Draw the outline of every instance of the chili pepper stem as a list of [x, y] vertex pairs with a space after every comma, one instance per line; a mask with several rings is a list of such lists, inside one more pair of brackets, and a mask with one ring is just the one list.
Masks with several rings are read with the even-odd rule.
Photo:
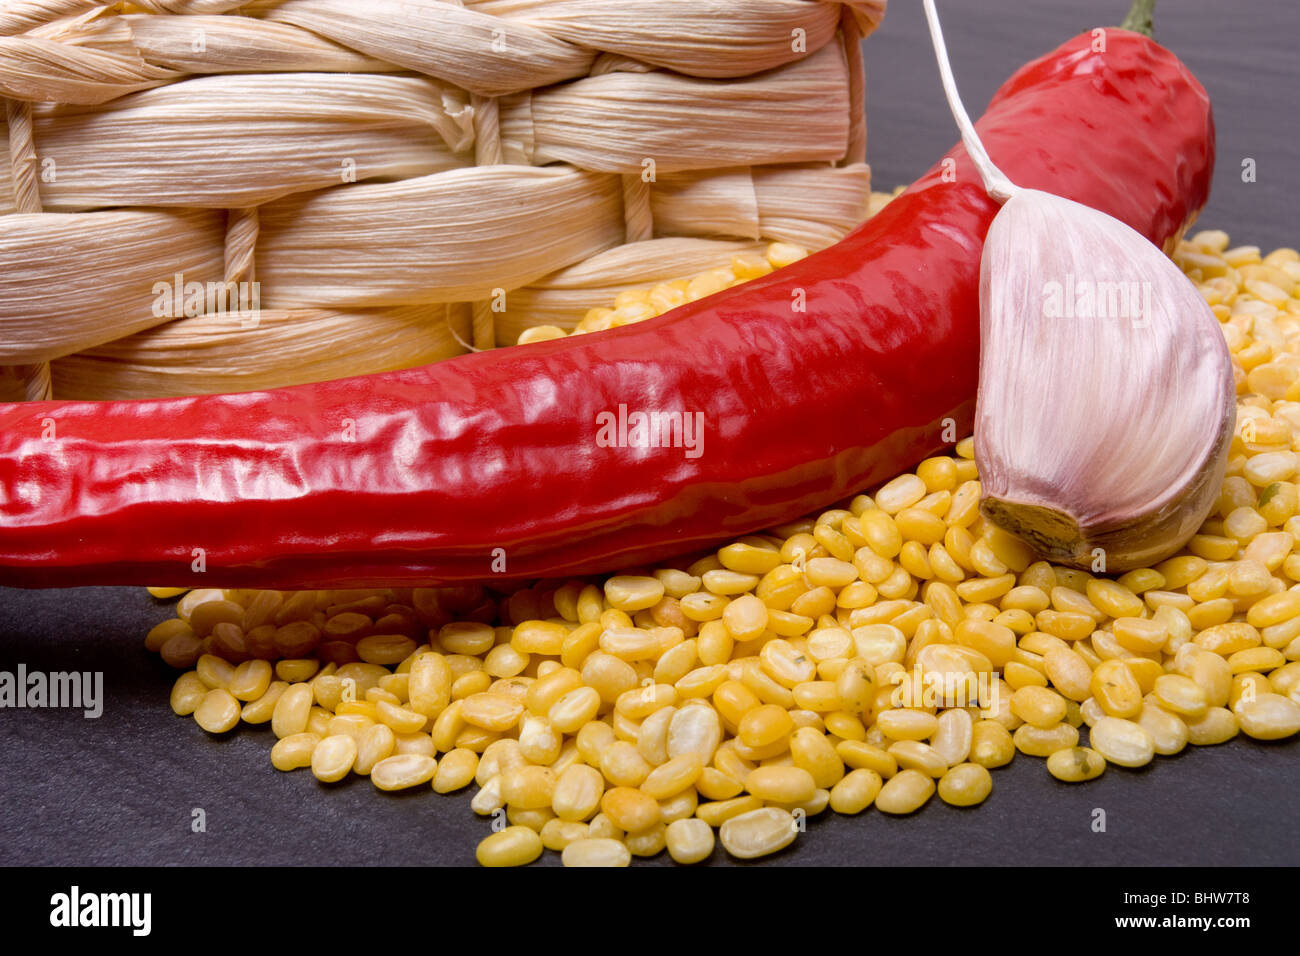
[[1153, 37], [1153, 12], [1156, 0], [1133, 0], [1133, 4], [1119, 28], [1142, 34], [1148, 37]]
[[961, 101], [952, 72], [934, 0], [924, 0], [924, 8], [946, 98], [960, 131], [962, 142], [979, 172], [986, 191], [991, 198], [1000, 203], [1004, 203], [1020, 190], [992, 161], [978, 135], [972, 122]]

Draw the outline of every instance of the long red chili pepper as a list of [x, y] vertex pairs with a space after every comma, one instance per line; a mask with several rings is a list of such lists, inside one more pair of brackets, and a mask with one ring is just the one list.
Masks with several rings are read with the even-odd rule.
[[[685, 306], [661, 318], [609, 332], [460, 357], [425, 368], [257, 393], [115, 403], [56, 402], [0, 406], [0, 583], [30, 586], [133, 583], [309, 588], [542, 577], [611, 570], [681, 553], [813, 511], [891, 476], [970, 430], [977, 382], [979, 262], [983, 237], [997, 209], [959, 146], [886, 209], [837, 245], [765, 278]], [[1208, 198], [1215, 136], [1207, 94], [1176, 57], [1141, 34], [1112, 29], [1080, 35], [1018, 71], [1000, 90], [977, 127], [993, 158], [1016, 183], [1054, 192], [1110, 213], [1161, 245], [1185, 227]], [[703, 431], [658, 435], [693, 447], [606, 447], [610, 440], [637, 444], [637, 413], [674, 413]]]

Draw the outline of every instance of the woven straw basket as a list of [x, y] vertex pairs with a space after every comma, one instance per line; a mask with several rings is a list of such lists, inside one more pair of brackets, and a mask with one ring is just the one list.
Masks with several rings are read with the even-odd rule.
[[418, 365], [473, 349], [513, 343], [531, 325], [567, 326], [624, 288], [692, 275], [779, 240], [817, 249], [833, 243], [865, 217], [869, 195], [860, 39], [881, 20], [885, 0], [261, 0], [140, 0], [106, 5], [85, 0], [3, 0], [0, 11], [0, 348], [0, 400], [151, 397], [263, 388]]

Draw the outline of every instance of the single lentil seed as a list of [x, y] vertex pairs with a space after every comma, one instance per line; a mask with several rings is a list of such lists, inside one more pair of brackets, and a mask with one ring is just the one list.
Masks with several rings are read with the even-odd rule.
[[480, 842], [476, 850], [476, 858], [480, 864], [486, 867], [510, 867], [526, 865], [540, 857], [544, 849], [541, 836], [534, 830], [525, 826], [513, 825], [492, 834]]
[[733, 856], [740, 859], [751, 859], [775, 853], [792, 843], [800, 829], [792, 814], [785, 810], [769, 807], [751, 810], [728, 819], [721, 825], [719, 837], [724, 849]]
[[992, 791], [992, 780], [988, 770], [979, 764], [971, 763], [964, 763], [950, 769], [939, 781], [937, 787], [938, 794], [943, 801], [954, 806], [965, 807], [974, 806], [984, 801]]
[[898, 815], [909, 814], [921, 808], [935, 792], [936, 786], [934, 778], [911, 768], [901, 771], [884, 783], [875, 800], [876, 807], [884, 812]]
[[345, 734], [333, 734], [322, 739], [313, 750], [310, 766], [314, 775], [323, 782], [335, 782], [342, 779], [352, 770], [357, 753], [357, 744], [352, 736]]
[[1070, 783], [1091, 780], [1101, 775], [1105, 768], [1105, 759], [1095, 750], [1085, 747], [1073, 747], [1056, 751], [1047, 758], [1047, 767], [1052, 776], [1061, 781]]
[[319, 735], [312, 733], [300, 733], [279, 739], [271, 750], [271, 761], [276, 770], [285, 771], [310, 767], [314, 750], [321, 739]]
[[233, 729], [238, 725], [240, 717], [239, 701], [228, 691], [219, 687], [207, 691], [193, 713], [196, 722], [207, 732], [216, 734], [225, 733]]
[[1126, 767], [1140, 767], [1150, 762], [1155, 754], [1154, 743], [1149, 733], [1139, 724], [1129, 720], [1109, 716], [1101, 719], [1090, 728], [1089, 738], [1091, 747], [1108, 761]]

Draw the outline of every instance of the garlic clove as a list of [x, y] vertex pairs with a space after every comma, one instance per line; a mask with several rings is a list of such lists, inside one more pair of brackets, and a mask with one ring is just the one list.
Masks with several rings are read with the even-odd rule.
[[1195, 287], [1161, 251], [1121, 221], [1077, 202], [1013, 184], [991, 160], [962, 104], [951, 69], [934, 0], [922, 0], [944, 91], [964, 144], [990, 197], [1003, 204], [986, 235], [981, 264], [981, 352], [974, 453], [981, 474], [983, 515], [1055, 561], [1098, 571], [1122, 571], [1160, 561], [1174, 552], [1194, 534], [1215, 504], [1225, 472], [1235, 416], [1235, 387], [1230, 356], [1217, 320]]
[[1023, 539], [1047, 559], [1110, 573], [1147, 565], [1171, 555], [1194, 534], [1213, 506], [1223, 480], [1235, 416], [1235, 390], [1229, 353], [1217, 320], [1196, 288], [1160, 250], [1125, 224], [1087, 206], [1037, 190], [1017, 189], [995, 218], [987, 236], [981, 264], [981, 357], [974, 448], [982, 482], [982, 512], [995, 524]]

